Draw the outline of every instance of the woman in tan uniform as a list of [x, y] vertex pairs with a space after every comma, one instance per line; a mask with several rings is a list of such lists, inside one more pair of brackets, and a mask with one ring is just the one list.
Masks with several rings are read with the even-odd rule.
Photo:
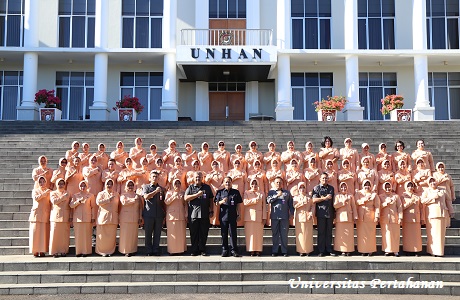
[[186, 171], [191, 171], [193, 168], [192, 163], [193, 161], [198, 159], [197, 153], [194, 149], [193, 151], [193, 147], [191, 143], [186, 143], [185, 146], [185, 151], [182, 155], [183, 166]]
[[[246, 172], [241, 168], [241, 164], [240, 160], [236, 159], [234, 162], [234, 168], [230, 170], [229, 171], [227, 175], [228, 176], [232, 178], [232, 188], [236, 189], [243, 195], [246, 188], [247, 176]], [[240, 221], [237, 222], [237, 226], [244, 226], [244, 210], [241, 210], [241, 216]]]
[[151, 183], [150, 182], [149, 178], [150, 176], [150, 171], [148, 166], [148, 162], [147, 158], [143, 157], [142, 159], [141, 157], [140, 163], [141, 167], [137, 170], [141, 172], [141, 173], [144, 172], [144, 173], [136, 178], [135, 185], [137, 193], [141, 195], [142, 194], [141, 190], [143, 186], [143, 185]]
[[267, 171], [270, 170], [272, 160], [275, 159], [279, 161], [281, 161], [281, 155], [280, 153], [276, 151], [276, 145], [274, 142], [270, 142], [268, 145], [268, 149], [269, 151], [264, 154], [264, 156], [263, 160], [265, 168]]
[[88, 192], [89, 192], [96, 196], [101, 190], [102, 192], [102, 184], [101, 177], [102, 171], [98, 163], [96, 155], [92, 155], [90, 159], [90, 165], [83, 168], [83, 176], [88, 185]]
[[244, 214], [244, 226], [246, 250], [252, 256], [260, 256], [263, 249], [263, 231], [266, 215], [267, 215], [264, 195], [259, 190], [258, 180], [255, 178], [250, 181], [250, 189], [245, 191], [243, 196]]
[[342, 256], [349, 256], [355, 250], [354, 243], [354, 224], [358, 217], [354, 196], [349, 193], [347, 184], [343, 182], [339, 185], [340, 193], [335, 195], [334, 201], [335, 215], [335, 226], [334, 251], [341, 252]]
[[40, 177], [44, 177], [46, 179], [46, 183], [45, 183], [47, 188], [52, 188], [51, 177], [52, 179], [53, 170], [47, 166], [48, 161], [46, 157], [46, 156], [43, 155], [38, 158], [38, 162], [39, 166], [33, 169], [32, 174], [32, 178], [34, 182], [34, 188], [38, 188], [40, 186], [39, 185], [38, 181]]
[[395, 173], [396, 189], [396, 194], [401, 195], [406, 191], [405, 186], [406, 183], [412, 180], [412, 176], [408, 169], [404, 160], [400, 160], [398, 163], [398, 169]]
[[298, 194], [297, 187], [300, 182], [304, 182], [306, 180], [305, 179], [302, 173], [299, 168], [299, 164], [297, 160], [296, 159], [292, 159], [289, 163], [290, 167], [286, 172], [285, 176], [285, 181], [287, 186], [286, 189], [289, 190], [292, 196], [296, 196]]
[[168, 148], [163, 151], [162, 156], [163, 161], [164, 165], [164, 168], [168, 174], [170, 170], [173, 166], [174, 164], [174, 158], [177, 156], [181, 156], [181, 154], [177, 151], [176, 146], [177, 145], [175, 141], [171, 139], [168, 143]]
[[383, 163], [381, 171], [378, 171], [378, 182], [379, 180], [378, 193], [379, 195], [384, 193], [384, 190], [383, 185], [385, 182], [389, 182], [393, 191], [396, 191], [396, 183], [393, 171], [390, 168], [390, 162], [387, 160], [383, 162]]
[[[245, 157], [243, 153], [242, 152], [242, 147], [240, 144], [236, 144], [234, 150], [235, 148], [235, 153], [231, 154], [230, 159], [229, 166], [229, 170], [233, 168], [234, 163], [237, 159], [240, 161], [241, 167], [242, 170], [247, 171], [247, 162], [245, 161]], [[228, 171], [227, 174], [228, 176]]]
[[181, 182], [181, 186], [186, 186], [186, 178], [187, 172], [182, 166], [182, 161], [181, 157], [177, 156], [174, 160], [174, 165], [171, 169], [168, 176], [168, 185], [163, 188], [169, 189], [168, 188], [168, 187], [173, 188], [173, 181], [178, 178]]
[[186, 224], [187, 208], [186, 203], [184, 200], [184, 192], [182, 188], [182, 184], [179, 179], [175, 179], [172, 183], [172, 188], [168, 190], [165, 197], [166, 211], [167, 242], [167, 250], [170, 255], [183, 253], [187, 250], [186, 241]]
[[105, 190], [100, 192], [97, 196], [96, 200], [96, 204], [98, 207], [96, 234], [96, 253], [97, 253], [105, 257], [112, 255], [115, 251], [116, 245], [116, 239], [118, 220], [118, 210], [120, 199], [119, 193], [113, 190], [114, 183], [112, 179], [108, 179], [105, 184]]
[[166, 187], [168, 182], [168, 175], [167, 171], [163, 168], [164, 165], [163, 160], [162, 158], [158, 158], [156, 162], [156, 168], [154, 169], [158, 174], [158, 180], [157, 178], [158, 185], [160, 185], [162, 187]]
[[256, 142], [255, 141], [251, 141], [249, 144], [249, 150], [246, 152], [245, 159], [248, 165], [247, 166], [247, 170], [248, 174], [251, 170], [252, 172], [253, 166], [255, 161], [261, 161], [263, 158], [263, 154], [258, 150], [258, 146]]
[[49, 254], [55, 257], [66, 256], [69, 250], [70, 230], [70, 205], [71, 195], [65, 190], [65, 180], [61, 178], [56, 181], [57, 190], [51, 192], [50, 195], [51, 206], [50, 221], [50, 231]]
[[346, 183], [347, 185], [347, 190], [349, 194], [354, 195], [355, 191], [358, 187], [357, 182], [357, 176], [354, 170], [350, 168], [350, 164], [348, 160], [349, 159], [345, 159], [343, 160], [342, 161], [342, 168], [338, 173], [338, 181], [339, 187], [342, 182]]
[[85, 257], [92, 254], [92, 227], [95, 222], [96, 212], [95, 196], [87, 191], [87, 185], [85, 181], [81, 181], [79, 184], [80, 192], [72, 195], [70, 206], [73, 210], [73, 223], [75, 239], [75, 252], [77, 257]]
[[361, 160], [361, 168], [358, 172], [357, 176], [357, 180], [358, 186], [362, 186], [363, 183], [366, 179], [370, 181], [373, 189], [373, 192], [377, 192], [378, 184], [378, 176], [377, 172], [369, 167], [370, 162], [370, 158], [368, 157], [363, 157]]
[[377, 167], [377, 171], [380, 171], [382, 168], [382, 163], [386, 160], [388, 160], [390, 163], [390, 169], [394, 171], [392, 172], [396, 172], [394, 167], [393, 166], [393, 160], [392, 155], [387, 152], [387, 147], [385, 143], [381, 143], [380, 145], [379, 143], [379, 151], [377, 155], [375, 157]]
[[423, 213], [423, 209], [420, 197], [415, 194], [415, 184], [410, 181], [405, 183], [406, 191], [401, 196], [403, 208], [402, 238], [403, 242], [403, 251], [408, 255], [414, 255], [419, 256], [418, 252], [422, 251], [422, 247], [421, 224], [425, 224], [425, 217]]
[[133, 168], [141, 168], [141, 166], [140, 162], [141, 158], [145, 157], [147, 153], [146, 152], [144, 148], [142, 147], [143, 143], [143, 142], [142, 138], [138, 137], [135, 140], [135, 146], [131, 148], [130, 147], [129, 156], [133, 162]]
[[433, 174], [435, 171], [435, 167], [433, 157], [431, 152], [426, 150], [425, 149], [425, 144], [424, 140], [417, 140], [416, 145], [417, 149], [413, 151], [412, 155], [411, 156], [412, 160], [416, 163], [417, 159], [422, 158], [424, 161], [426, 167], [430, 169]]
[[295, 209], [295, 224], [296, 246], [296, 250], [300, 256], [309, 256], [313, 249], [313, 217], [315, 214], [315, 205], [310, 197], [306, 188], [307, 186], [305, 182], [298, 182], [298, 188], [299, 194], [293, 198], [293, 205]]
[[120, 191], [120, 187], [117, 180], [118, 178], [119, 173], [116, 169], [116, 162], [114, 159], [110, 159], [108, 163], [108, 168], [104, 170], [103, 171], [101, 175], [101, 183], [105, 183], [107, 179], [111, 179], [114, 181], [114, 185], [113, 189], [118, 192]]
[[317, 166], [318, 161], [315, 157], [311, 157], [308, 162], [308, 168], [307, 165], [304, 171], [304, 176], [306, 180], [306, 191], [309, 196], [312, 192], [314, 187], [319, 184], [320, 178], [320, 171]]
[[79, 153], [78, 151], [80, 146], [79, 142], [77, 141], [73, 141], [71, 147], [71, 149], [66, 151], [65, 158], [67, 159], [69, 166], [71, 166], [73, 165], [73, 161], [75, 157], [78, 157]]
[[50, 180], [55, 190], [57, 189], [57, 183], [58, 179], [64, 179], [65, 182], [65, 180], [66, 168], [68, 164], [66, 158], [60, 158], [59, 160], [59, 164], [57, 169], [53, 171], [52, 175]]
[[259, 184], [259, 190], [262, 194], [267, 195], [269, 190], [269, 188], [268, 181], [266, 177], [266, 172], [262, 169], [262, 165], [261, 161], [257, 160], [253, 162], [253, 168], [252, 170], [248, 172], [247, 180], [247, 186], [249, 186], [252, 179], [257, 179]]
[[128, 159], [129, 155], [128, 153], [124, 151], [124, 145], [122, 141], [118, 141], [116, 145], [116, 150], [112, 151], [110, 155], [110, 158], [115, 159], [116, 163], [116, 170], [119, 171], [120, 171], [125, 168], [125, 165], [124, 164], [127, 157]]
[[148, 168], [150, 171], [155, 169], [156, 167], [156, 162], [158, 158], [161, 158], [161, 155], [157, 153], [157, 148], [155, 144], [151, 144], [150, 147], [150, 153], [146, 155], [146, 157], [148, 161]]
[[359, 154], [357, 150], [353, 148], [352, 147], [352, 139], [347, 137], [344, 141], [344, 143], [345, 147], [340, 149], [339, 151], [340, 155], [340, 160], [343, 162], [346, 158], [349, 162], [351, 171], [357, 171], [359, 168]]
[[322, 171], [328, 175], [328, 184], [332, 186], [334, 189], [334, 191], [338, 191], [338, 173], [335, 169], [334, 171], [334, 164], [332, 160], [327, 160], [325, 165], [325, 169]]
[[399, 160], [404, 160], [409, 171], [411, 171], [412, 170], [410, 160], [410, 156], [408, 153], [404, 152], [405, 146], [403, 142], [399, 140], [395, 143], [395, 151], [392, 155], [393, 162], [392, 163], [394, 172], [397, 171]]
[[120, 187], [120, 189], [125, 186], [127, 181], [131, 180], [136, 183], [137, 177], [144, 175], [147, 171], [134, 169], [132, 165], [132, 159], [128, 157], [128, 158], [125, 159], [125, 163], [126, 168], [120, 171], [118, 176], [117, 181]]
[[288, 141], [287, 144], [287, 150], [281, 153], [281, 162], [284, 164], [286, 173], [291, 167], [290, 162], [294, 159], [296, 160], [298, 164], [302, 162], [303, 158], [301, 152], [296, 150], [295, 147], [295, 143], [292, 141]]
[[209, 145], [207, 142], [203, 142], [201, 146], [202, 151], [198, 153], [198, 159], [200, 162], [200, 170], [205, 174], [211, 171], [212, 170], [211, 163], [213, 159], [213, 154], [208, 151], [209, 149]]
[[[217, 190], [221, 189], [224, 177], [224, 172], [220, 169], [218, 160], [214, 160], [212, 163], [212, 171], [206, 174], [205, 181], [211, 188], [214, 196], [216, 194]], [[220, 207], [217, 205], [213, 205], [213, 214], [210, 218], [210, 223], [212, 226], [216, 226], [220, 225], [219, 218]], [[194, 184], [194, 176], [190, 176], [190, 184]]]
[[431, 170], [427, 168], [423, 159], [419, 158], [416, 162], [417, 167], [416, 169], [412, 171], [412, 177], [413, 181], [416, 185], [416, 191], [418, 194], [422, 194], [424, 190], [428, 188], [429, 186], [428, 181], [427, 181], [430, 176], [431, 178]]
[[362, 189], [357, 192], [355, 196], [356, 205], [357, 207], [358, 219], [356, 223], [357, 233], [357, 250], [363, 255], [371, 256], [377, 250], [376, 245], [376, 225], [380, 216], [380, 200], [377, 194], [373, 190], [371, 180], [365, 179], [362, 184]]
[[[438, 188], [442, 188], [446, 190], [447, 194], [446, 195], [446, 204], [451, 216], [454, 213], [453, 202], [456, 199], [455, 194], [455, 190], [453, 182], [451, 176], [445, 172], [445, 166], [443, 162], [438, 162], [436, 165], [436, 172], [432, 175], [436, 180]], [[446, 216], [446, 227], [450, 227], [451, 223], [450, 216]]]
[[228, 172], [230, 164], [230, 154], [231, 153], [226, 150], [225, 149], [225, 145], [224, 141], [219, 141], [218, 144], [218, 150], [216, 150], [213, 154], [213, 159], [218, 162], [219, 162], [220, 170], [224, 172], [225, 176]]
[[380, 225], [382, 237], [382, 251], [384, 251], [386, 256], [393, 254], [397, 257], [399, 256], [400, 240], [400, 226], [402, 222], [403, 212], [401, 200], [399, 196], [392, 191], [392, 187], [390, 182], [386, 182], [383, 184], [385, 192], [379, 196], [381, 202], [380, 215]]
[[79, 157], [81, 160], [80, 164], [82, 168], [83, 168], [89, 165], [90, 164], [89, 160], [91, 156], [89, 143], [83, 143], [82, 146], [82, 151], [83, 152], [79, 153]]
[[[200, 170], [200, 163], [198, 160], [194, 160], [191, 164], [192, 169], [186, 173], [186, 185], [187, 187], [190, 185], [194, 184], [195, 180], [195, 172], [201, 171]], [[211, 173], [213, 172], [212, 170]], [[212, 167], [212, 164], [211, 165]], [[214, 171], [214, 168], [213, 169]]]
[[120, 235], [118, 248], [119, 252], [129, 257], [135, 254], [138, 248], [138, 229], [142, 222], [143, 198], [135, 192], [135, 183], [131, 180], [127, 180], [124, 192], [120, 195], [120, 208], [119, 215]]
[[105, 144], [101, 143], [98, 146], [98, 151], [92, 155], [95, 155], [97, 159], [98, 163], [98, 164], [101, 168], [101, 170], [105, 170], [107, 168], [108, 162], [110, 158], [108, 154], [106, 153], [105, 152], [106, 149]]
[[[369, 165], [368, 168], [371, 169], [375, 170], [377, 173], [377, 167], [375, 155], [369, 152], [370, 147], [368, 143], [364, 143], [360, 146], [362, 146], [362, 150], [359, 157], [360, 157], [360, 163], [362, 160], [362, 158], [367, 157], [368, 157], [369, 161]], [[359, 167], [362, 168], [362, 165]]]
[[315, 167], [318, 168], [319, 158], [319, 157], [318, 153], [314, 152], [313, 147], [313, 143], [310, 141], [308, 141], [305, 145], [306, 150], [303, 152], [302, 153], [303, 160], [302, 165], [304, 172], [307, 167], [308, 169], [310, 165], [309, 164], [311, 158], [315, 158]]
[[79, 188], [80, 182], [85, 179], [84, 178], [80, 164], [80, 159], [79, 157], [75, 157], [73, 161], [73, 165], [68, 168], [65, 176], [65, 180], [67, 184], [67, 192], [69, 192], [69, 194], [73, 196], [75, 194], [80, 192], [80, 186]]
[[33, 253], [34, 257], [44, 257], [49, 248], [50, 216], [50, 194], [51, 190], [48, 187], [46, 179], [43, 175], [38, 178], [38, 187], [34, 188], [32, 192], [33, 205], [32, 206], [29, 218], [30, 225], [29, 230], [29, 248], [31, 253]]
[[318, 154], [321, 161], [319, 168], [324, 171], [326, 168], [326, 161], [331, 160], [333, 164], [333, 170], [338, 171], [338, 164], [337, 164], [339, 157], [340, 159], [340, 154], [337, 148], [333, 148], [333, 143], [332, 139], [328, 136], [326, 136], [321, 144], [321, 148], [319, 154]]

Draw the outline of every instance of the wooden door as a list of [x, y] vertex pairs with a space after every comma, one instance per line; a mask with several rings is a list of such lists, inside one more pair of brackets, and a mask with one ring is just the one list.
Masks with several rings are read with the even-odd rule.
[[210, 92], [209, 95], [209, 120], [226, 120], [227, 92]]
[[245, 34], [246, 24], [246, 19], [209, 19], [209, 37], [210, 45], [245, 45], [246, 33]]
[[243, 92], [227, 92], [227, 104], [229, 108], [229, 115], [228, 120], [245, 120], [245, 93]]
[[[245, 120], [245, 92], [209, 92], [209, 121], [218, 120]], [[226, 116], [228, 111], [228, 117]]]

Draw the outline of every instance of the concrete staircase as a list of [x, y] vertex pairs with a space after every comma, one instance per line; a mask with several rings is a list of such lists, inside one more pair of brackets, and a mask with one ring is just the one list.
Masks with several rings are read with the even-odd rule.
[[[234, 144], [241, 143], [245, 152], [249, 141], [256, 140], [262, 153], [266, 151], [266, 145], [271, 141], [277, 142], [277, 151], [284, 151], [288, 140], [295, 141], [297, 149], [303, 151], [305, 142], [311, 140], [317, 150], [324, 135], [330, 135], [334, 141], [336, 147], [341, 148], [345, 137], [351, 137], [357, 149], [364, 141], [370, 144], [372, 153], [376, 153], [379, 142], [386, 142], [390, 151], [396, 140], [405, 141], [407, 153], [414, 151], [416, 139], [423, 138], [427, 147], [433, 154], [435, 162], [444, 161], [457, 187], [460, 186], [460, 127], [458, 122], [417, 122], [407, 123], [385, 122], [338, 122], [334, 123], [302, 122], [136, 122], [129, 123], [112, 122], [0, 122], [0, 261], [0, 294], [113, 293], [220, 293], [232, 292], [335, 293], [411, 293], [460, 295], [460, 221], [460, 204], [455, 204], [455, 218], [447, 231], [446, 244], [446, 258], [416, 257], [389, 258], [380, 256], [365, 258], [359, 256], [331, 258], [306, 257], [295, 257], [295, 236], [293, 228], [289, 233], [289, 251], [292, 256], [287, 258], [260, 257], [222, 258], [216, 254], [220, 253], [220, 232], [219, 228], [211, 229], [208, 241], [210, 257], [164, 256], [157, 258], [138, 256], [127, 258], [120, 256], [105, 258], [95, 256], [88, 258], [34, 258], [28, 255], [28, 217], [31, 206], [30, 192], [32, 188], [31, 171], [37, 164], [38, 155], [48, 156], [50, 167], [55, 168], [59, 159], [69, 149], [73, 140], [89, 143], [94, 153], [99, 142], [106, 143], [108, 153], [113, 150], [118, 140], [124, 141], [126, 150], [133, 146], [135, 137], [143, 137], [146, 150], [151, 143], [155, 143], [160, 151], [167, 147], [168, 139], [175, 139], [181, 151], [185, 142], [191, 142], [197, 150], [204, 141], [209, 143], [213, 152], [219, 140], [225, 140], [227, 150], [233, 152]], [[390, 287], [373, 288], [370, 284], [372, 279], [391, 280], [406, 280], [410, 277], [414, 280], [442, 280], [445, 286], [440, 289], [418, 288], [397, 289]], [[323, 282], [332, 280], [347, 281], [365, 281], [363, 288], [290, 288], [288, 280], [292, 278], [297, 280], [299, 275], [304, 282], [312, 280]], [[264, 232], [264, 254], [270, 254], [271, 232], [268, 228]], [[240, 228], [238, 242], [244, 250], [244, 233]], [[139, 229], [139, 245], [144, 244], [144, 232]], [[381, 237], [379, 229], [377, 235], [379, 244]], [[161, 244], [166, 242], [165, 232]], [[460, 198], [460, 191], [455, 194]]]

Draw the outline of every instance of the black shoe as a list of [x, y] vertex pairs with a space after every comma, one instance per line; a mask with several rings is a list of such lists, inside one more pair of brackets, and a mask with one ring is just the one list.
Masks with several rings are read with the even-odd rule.
[[231, 255], [234, 257], [240, 257], [240, 255], [235, 251], [231, 251]]
[[224, 257], [228, 257], [228, 251], [227, 250], [223, 250], [221, 256]]
[[258, 257], [262, 256], [261, 255], [261, 252], [256, 252], [255, 256], [256, 255]]
[[347, 256], [347, 253], [343, 252], [342, 251], [341, 256]]
[[85, 254], [81, 254], [82, 257], [87, 257], [89, 255]]
[[390, 253], [385, 252], [384, 256], [385, 255], [386, 256], [390, 256]]
[[110, 257], [110, 254], [104, 254], [103, 257]]
[[[154, 253], [152, 252], [150, 253], [148, 253], [147, 256], [154, 256]], [[192, 255], [193, 255], [193, 254], [192, 253]]]
[[201, 256], [209, 256], [206, 252], [202, 251], [204, 252], [201, 252]]
[[318, 256], [320, 257], [324, 257], [326, 255], [323, 253], [319, 253]]
[[59, 258], [59, 253], [58, 255], [57, 253], [52, 256], [55, 258]]
[[273, 254], [270, 256], [275, 257], [277, 257], [279, 255], [275, 253], [271, 253]]
[[394, 253], [395, 258], [396, 257], [399, 257], [400, 256], [398, 252]]
[[76, 257], [82, 257], [82, 254], [76, 254]]
[[288, 257], [289, 255], [286, 253], [283, 254], [284, 257]]
[[199, 254], [195, 252], [193, 252], [192, 251], [191, 256], [197, 256]]
[[300, 253], [301, 258], [302, 257], [306, 256], [306, 253]]
[[156, 256], [160, 256], [162, 255], [158, 252], [154, 252], [153, 255]]
[[330, 253], [329, 254], [329, 255], [334, 257], [338, 255], [337, 254], [332, 252]]
[[128, 253], [124, 255], [127, 257], [131, 257], [131, 253]]

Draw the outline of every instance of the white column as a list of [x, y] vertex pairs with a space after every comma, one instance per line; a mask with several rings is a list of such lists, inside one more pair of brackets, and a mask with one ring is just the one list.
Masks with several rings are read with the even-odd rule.
[[[260, 0], [252, 0], [250, 1], [246, 1], [246, 16], [247, 14], [246, 21], [246, 28], [249, 29], [260, 29]], [[261, 45], [260, 36], [258, 33], [252, 33], [252, 35], [249, 31], [246, 35], [246, 44], [249, 45]]]
[[427, 46], [427, 42], [426, 19], [426, 0], [412, 0], [412, 27], [413, 49], [416, 50], [426, 50]]
[[360, 106], [359, 99], [359, 62], [357, 56], [347, 56], [346, 59], [346, 83], [347, 95], [346, 95], [348, 102], [343, 112], [345, 115], [345, 120], [352, 121], [362, 121], [364, 108]]
[[209, 121], [209, 86], [207, 82], [200, 81], [196, 81], [196, 113], [195, 120], [198, 121]]
[[346, 50], [354, 50], [358, 49], [358, 17], [357, 0], [345, 0], [344, 7], [344, 28], [343, 26], [344, 32], [344, 40], [345, 46], [344, 44]]
[[278, 49], [290, 48], [291, 43], [290, 32], [290, 11], [291, 9], [290, 0], [277, 0], [277, 26], [276, 30], [277, 40], [277, 45]]
[[[94, 81], [95, 79], [94, 100], [93, 105], [89, 107], [90, 111], [90, 120], [108, 120], [110, 112], [107, 101], [108, 64], [108, 54], [104, 52], [102, 53], [96, 53], [94, 60]], [[108, 0], [96, 0], [95, 5], [95, 48], [99, 49], [103, 51], [107, 48], [108, 44], [107, 38], [108, 34]]]
[[[35, 52], [27, 52], [24, 54], [23, 75], [23, 98], [20, 106], [17, 107], [17, 120], [34, 120], [38, 119], [38, 107], [34, 100], [37, 89], [38, 63], [38, 54]], [[38, 47], [39, 43], [38, 33], [39, 29], [38, 27], [39, 23], [38, 21], [39, 1], [31, 0], [24, 0], [24, 48]]]
[[258, 114], [259, 112], [258, 97], [259, 99], [259, 86], [257, 81], [246, 82], [246, 86], [245, 107], [245, 119], [249, 121], [250, 114]]
[[[209, 29], [209, 0], [195, 0], [195, 28], [198, 29]], [[208, 39], [208, 34], [203, 32], [197, 31], [195, 35], [195, 44], [198, 45], [207, 45], [209, 44]]]
[[277, 121], [293, 121], [293, 111], [294, 109], [292, 105], [291, 94], [291, 83], [290, 76], [291, 78], [290, 69], [290, 58], [288, 54], [279, 54], [278, 57], [277, 96], [277, 105], [275, 109], [276, 117]]
[[427, 57], [423, 55], [415, 55], [414, 58], [414, 72], [415, 90], [415, 94], [414, 121], [429, 121], [434, 120], [434, 112], [435, 108], [430, 107], [428, 95], [428, 64]]

